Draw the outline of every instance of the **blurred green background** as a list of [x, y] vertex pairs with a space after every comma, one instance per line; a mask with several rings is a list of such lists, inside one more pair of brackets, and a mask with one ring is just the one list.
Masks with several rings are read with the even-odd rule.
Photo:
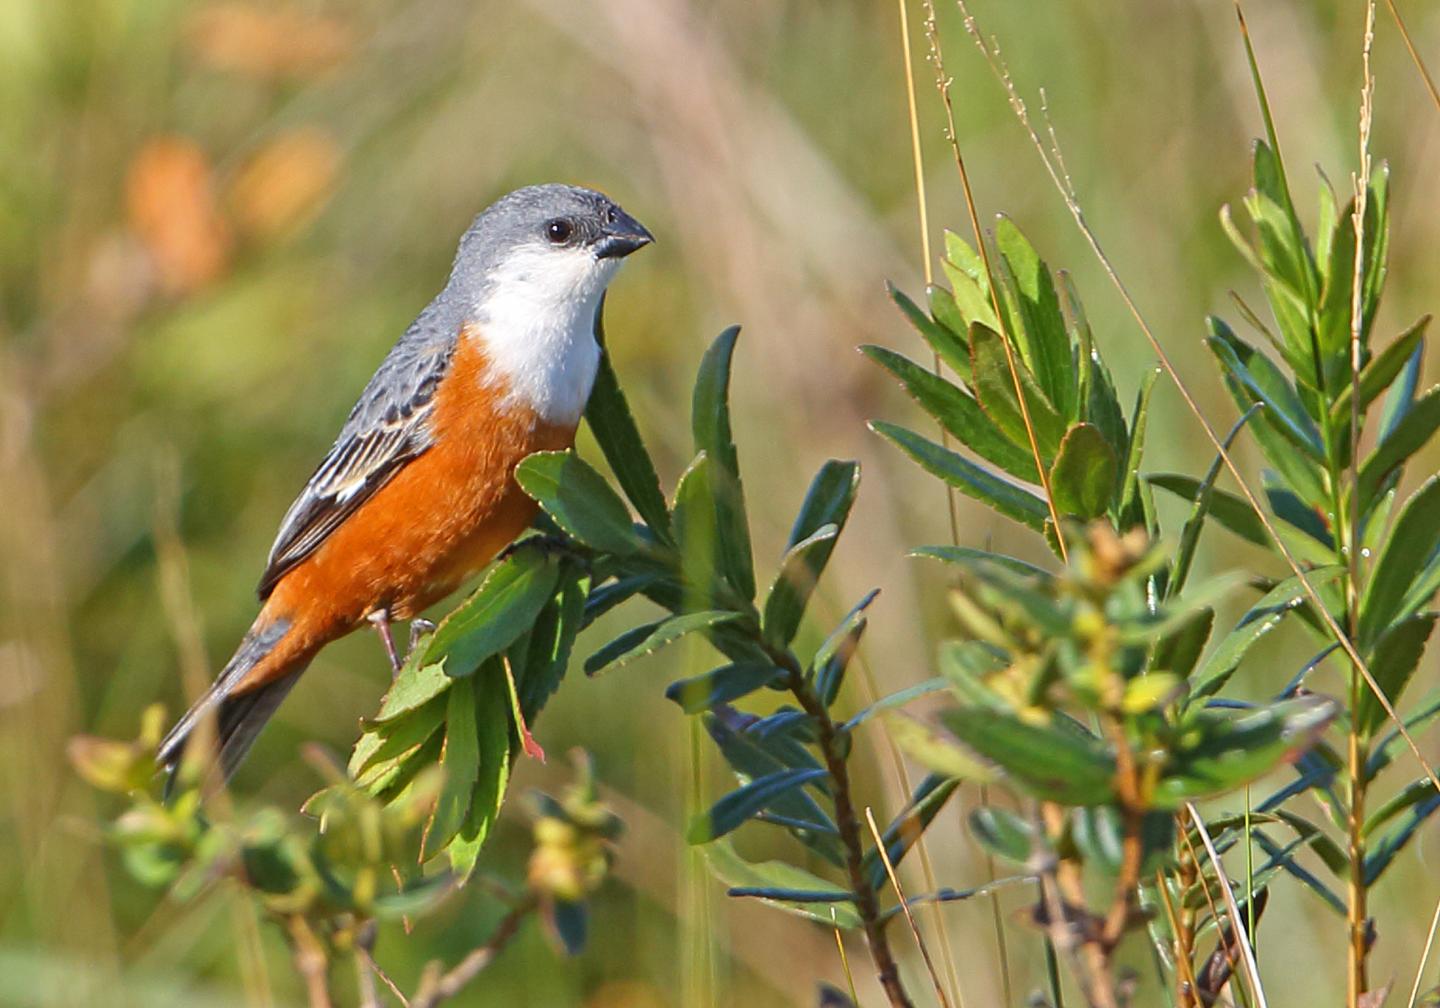
[[[745, 324], [735, 375], [736, 421], [762, 565], [774, 561], [809, 474], [826, 456], [859, 457], [867, 469], [859, 506], [820, 599], [823, 617], [879, 585], [866, 659], [881, 690], [927, 678], [933, 644], [947, 630], [941, 573], [904, 557], [905, 546], [948, 538], [944, 493], [864, 428], [873, 415], [917, 424], [919, 415], [853, 347], [876, 341], [919, 355], [921, 345], [884, 296], [887, 278], [918, 295], [923, 282], [897, 8], [893, 2], [618, 0], [4, 0], [0, 20], [0, 1005], [293, 1004], [301, 997], [281, 940], [224, 890], [182, 907], [134, 884], [101, 845], [99, 822], [113, 810], [70, 774], [62, 749], [74, 732], [133, 736], [142, 707], [160, 698], [174, 710], [224, 659], [255, 613], [253, 587], [276, 524], [390, 343], [443, 282], [457, 237], [484, 204], [515, 185], [558, 179], [602, 188], [648, 225], [659, 241], [628, 264], [609, 297], [609, 345], [668, 483], [687, 460], [689, 380], [703, 347], [724, 323]], [[1247, 189], [1249, 140], [1261, 130], [1230, 0], [976, 0], [1035, 110], [1042, 84], [1075, 184], [1109, 254], [1218, 427], [1235, 416], [1200, 345], [1206, 312], [1234, 313], [1225, 291], [1256, 292], [1215, 215]], [[717, 794], [724, 778], [661, 689], [705, 656], [676, 652], [598, 680], [570, 679], [536, 729], [550, 753], [586, 747], [629, 829], [584, 957], [561, 961], [532, 927], [459, 1003], [481, 1005], [813, 1004], [816, 980], [843, 978], [831, 935], [761, 907], [730, 905], [679, 838], [688, 800]], [[951, 6], [938, 4], [960, 135], [983, 212], [1009, 212], [1053, 264], [1074, 272], [1100, 343], [1127, 399], [1152, 358], [1082, 241]], [[1268, 1], [1248, 13], [1302, 208], [1313, 204], [1315, 161], [1344, 189], [1356, 159], [1361, 4]], [[1440, 303], [1440, 119], [1382, 11], [1374, 150], [1394, 167], [1391, 272], [1381, 338]], [[236, 780], [236, 794], [293, 807], [319, 784], [296, 751], [308, 739], [343, 753], [389, 680], [377, 642], [357, 635], [323, 653]], [[1272, 1005], [1309, 1005], [1343, 991], [1342, 925], [1303, 890], [1278, 890], [1259, 941]], [[1428, 836], [1374, 896], [1381, 929], [1373, 973], [1409, 990], [1435, 894]], [[410, 988], [426, 958], [455, 958], [486, 934], [501, 911], [478, 890], [411, 935], [383, 933], [377, 956]], [[966, 228], [916, 4], [910, 7], [932, 227]], [[996, 1004], [1000, 989], [988, 903], [945, 910], [967, 1004]], [[1210, 461], [1194, 422], [1162, 381], [1147, 467], [1198, 472]], [[985, 869], [953, 811], [929, 835], [940, 882], [960, 888], [983, 881]], [[892, 755], [878, 726], [859, 756], [861, 786], [882, 819], [903, 800]], [[961, 503], [961, 539], [1044, 560], [1040, 540]], [[505, 878], [523, 871], [527, 824], [512, 814], [487, 849], [484, 867]], [[1038, 981], [1038, 943], [1012, 927], [1009, 954], [1020, 991]], [[1406, 3], [1421, 52], [1440, 62], [1440, 10]], [[512, 794], [565, 777], [554, 758], [521, 766]], [[1294, 654], [1277, 634], [1273, 675], [1239, 688], [1265, 692], [1293, 670]], [[1261, 559], [1214, 534], [1207, 563]], [[910, 940], [898, 938], [917, 995], [926, 987]], [[778, 853], [759, 835], [743, 837], [757, 855]], [[867, 985], [863, 947], [849, 949]]]

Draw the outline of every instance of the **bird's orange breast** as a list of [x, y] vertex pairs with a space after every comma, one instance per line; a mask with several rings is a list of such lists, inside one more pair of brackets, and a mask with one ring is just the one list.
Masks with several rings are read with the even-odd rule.
[[491, 372], [479, 335], [468, 328], [462, 332], [449, 369], [437, 390], [431, 422], [432, 445], [397, 473], [277, 585], [265, 608], [306, 626], [304, 636], [316, 644], [347, 632], [377, 608], [387, 608], [393, 617], [406, 619], [443, 597], [487, 563], [531, 523], [537, 506], [521, 491], [512, 474], [517, 463], [533, 451], [565, 449], [573, 443], [575, 426], [547, 424], [530, 407], [507, 399], [508, 387]]

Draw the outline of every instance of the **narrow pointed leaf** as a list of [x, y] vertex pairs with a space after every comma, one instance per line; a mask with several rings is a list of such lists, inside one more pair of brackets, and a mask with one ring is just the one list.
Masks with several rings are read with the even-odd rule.
[[707, 710], [719, 703], [728, 703], [742, 698], [772, 683], [783, 673], [772, 665], [751, 663], [733, 663], [699, 675], [672, 683], [665, 691], [665, 696], [679, 705], [686, 713], [693, 714]]
[[975, 707], [962, 707], [943, 713], [942, 720], [961, 741], [979, 755], [993, 762], [1022, 788], [1041, 799], [1074, 805], [1102, 803], [1113, 799], [1114, 758], [1099, 740], [1080, 737], [1070, 731], [1031, 724], [994, 710]]
[[587, 674], [592, 675], [624, 665], [655, 652], [691, 632], [707, 630], [739, 618], [739, 614], [721, 610], [707, 610], [699, 612], [680, 614], [634, 628], [619, 636], [587, 659], [584, 665]]
[[717, 553], [725, 575], [746, 600], [753, 598], [756, 589], [742, 482], [730, 422], [729, 392], [732, 358], [739, 332], [739, 326], [731, 326], [717, 338], [702, 359], [694, 390], [692, 408], [692, 426], [696, 450], [707, 454], [716, 468], [710, 473], [716, 513]]
[[636, 533], [627, 507], [602, 476], [571, 450], [560, 452], [542, 452], [531, 455], [516, 467], [515, 478], [527, 495], [536, 500], [550, 517], [571, 536], [600, 551], [625, 556], [638, 552], [645, 545]]
[[522, 548], [494, 566], [475, 593], [440, 623], [426, 645], [422, 661], [426, 666], [444, 660], [446, 676], [459, 677], [471, 675], [485, 659], [504, 650], [529, 629], [553, 594], [560, 575], [561, 560], [540, 550]]
[[1016, 377], [1025, 395], [1026, 405], [1043, 465], [1047, 467], [1052, 463], [1066, 428], [1065, 420], [1044, 394], [1018, 354], [1014, 354], [1015, 373], [1010, 370], [1011, 357], [1007, 355], [1002, 337], [990, 328], [976, 323], [970, 331], [973, 385], [977, 400], [998, 429], [1015, 445], [1032, 454], [1029, 435], [1016, 391]]
[[862, 352], [885, 368], [900, 381], [908, 393], [953, 436], [981, 457], [1018, 478], [1034, 481], [1036, 477], [1033, 456], [1005, 436], [970, 394], [901, 355], [879, 346], [861, 346]]
[[[1241, 619], [1235, 628], [1226, 635], [1192, 678], [1191, 695], [1202, 697], [1214, 694], [1225, 684], [1253, 645], [1277, 626], [1285, 615], [1307, 603], [1308, 595], [1305, 585], [1299, 576], [1291, 576], [1265, 594]], [[1305, 572], [1309, 583], [1315, 590], [1337, 579], [1345, 570], [1340, 564]]]
[[1039, 496], [988, 471], [961, 456], [906, 429], [881, 421], [871, 421], [870, 428], [894, 443], [929, 472], [1007, 517], [1040, 532], [1048, 515], [1047, 506]]
[[1401, 510], [1361, 597], [1357, 637], [1362, 647], [1367, 648], [1377, 640], [1386, 627], [1412, 614], [1403, 608], [1413, 586], [1440, 545], [1440, 477], [1431, 477], [1414, 493]]
[[620, 385], [607, 350], [601, 356], [585, 417], [606, 460], [632, 505], [653, 532], [663, 540], [668, 540], [670, 532], [669, 515], [652, 460], [645, 446]]
[[691, 845], [707, 843], [731, 832], [788, 792], [802, 787], [808, 782], [827, 775], [824, 769], [803, 770], [791, 769], [777, 772], [755, 780], [720, 799], [710, 810], [694, 817], [687, 830], [686, 839]]

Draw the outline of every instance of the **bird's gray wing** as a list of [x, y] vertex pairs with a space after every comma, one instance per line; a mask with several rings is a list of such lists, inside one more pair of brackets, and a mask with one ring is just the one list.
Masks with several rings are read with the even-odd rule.
[[335, 442], [284, 517], [257, 590], [263, 602], [284, 574], [316, 550], [328, 536], [411, 460], [425, 451], [433, 443], [429, 423], [437, 390], [449, 368], [456, 341], [454, 329], [442, 336], [425, 323], [429, 321], [423, 313], [377, 370], [350, 415]]

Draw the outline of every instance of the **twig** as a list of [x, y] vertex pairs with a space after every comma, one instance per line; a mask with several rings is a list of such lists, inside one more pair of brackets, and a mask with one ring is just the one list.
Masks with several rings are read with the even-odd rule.
[[297, 914], [287, 918], [287, 929], [291, 939], [292, 955], [297, 971], [306, 983], [308, 1008], [331, 1008], [332, 1002], [330, 997], [328, 979], [328, 958], [322, 945], [305, 918]]
[[909, 904], [890, 858], [887, 848], [875, 821], [872, 809], [867, 806], [865, 810], [865, 817], [876, 845], [876, 849], [898, 898], [901, 910], [910, 928], [928, 971], [938, 998], [943, 1008], [950, 1008], [950, 1002], [942, 985], [926, 944], [910, 910]]
[[528, 895], [508, 911], [486, 943], [472, 951], [447, 972], [442, 972], [438, 962], [433, 962], [427, 966], [419, 988], [410, 1002], [410, 1008], [431, 1008], [456, 995], [488, 967], [515, 936], [524, 920], [538, 909], [539, 903], [535, 896]]
[[894, 1008], [912, 1008], [913, 1004], [903, 985], [879, 912], [876, 895], [866, 876], [863, 864], [863, 843], [852, 797], [848, 769], [837, 729], [827, 709], [807, 683], [802, 670], [792, 654], [766, 646], [777, 666], [788, 672], [788, 687], [805, 712], [816, 722], [817, 741], [831, 779], [837, 831], [846, 852], [846, 867], [858, 914], [861, 919], [881, 986]]

